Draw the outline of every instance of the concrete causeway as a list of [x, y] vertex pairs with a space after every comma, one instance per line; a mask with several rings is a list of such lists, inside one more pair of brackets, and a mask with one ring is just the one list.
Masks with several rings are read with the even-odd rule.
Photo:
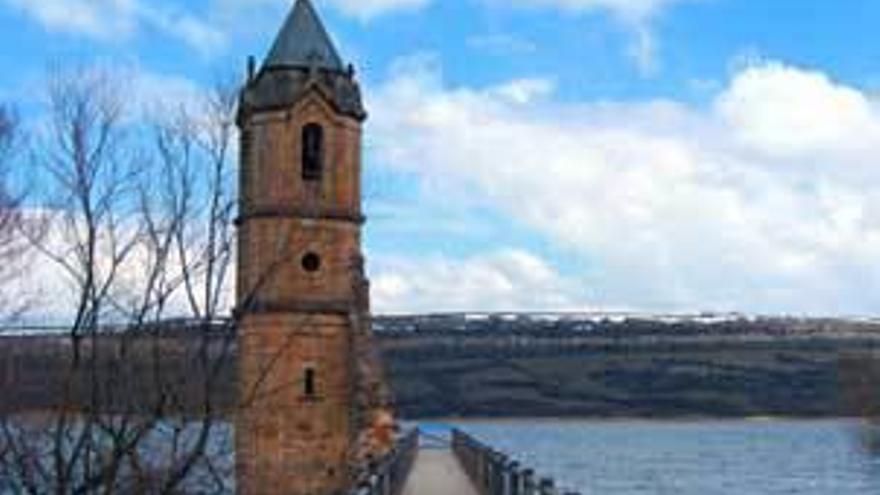
[[450, 450], [421, 449], [418, 453], [411, 472], [404, 487], [403, 495], [479, 495], [477, 491], [456, 458]]

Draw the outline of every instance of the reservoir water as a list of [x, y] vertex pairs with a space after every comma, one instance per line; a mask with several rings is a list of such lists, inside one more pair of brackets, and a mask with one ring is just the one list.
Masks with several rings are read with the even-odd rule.
[[[580, 490], [584, 495], [771, 495], [794, 494], [817, 495], [872, 495], [880, 493], [880, 450], [868, 426], [858, 421], [695, 421], [673, 422], [639, 421], [526, 421], [466, 422], [453, 424], [536, 469], [541, 475], [554, 477], [563, 488]], [[429, 431], [447, 428], [450, 424], [424, 423], [423, 427]]]
[[[801, 421], [791, 420], [754, 421], [625, 421], [499, 420], [450, 423], [425, 422], [418, 424], [427, 434], [446, 434], [452, 426], [460, 428], [536, 470], [540, 475], [554, 478], [561, 489], [578, 491], [586, 495], [880, 495], [880, 427], [870, 428], [863, 422], [842, 420]], [[185, 486], [215, 486], [204, 479], [223, 478], [223, 488], [183, 490], [189, 493], [234, 493], [234, 428], [230, 425], [218, 425], [211, 436], [212, 468], [210, 473], [197, 470]], [[148, 442], [145, 448], [156, 455], [161, 464], [168, 442], [161, 427], [156, 433], [155, 446]], [[15, 495], [22, 492], [0, 474], [0, 495]]]

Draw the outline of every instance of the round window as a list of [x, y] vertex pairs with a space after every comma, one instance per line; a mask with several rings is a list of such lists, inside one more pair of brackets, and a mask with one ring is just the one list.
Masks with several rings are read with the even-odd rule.
[[305, 271], [312, 273], [316, 272], [320, 269], [321, 265], [321, 258], [317, 254], [313, 253], [307, 253], [302, 259], [302, 266]]

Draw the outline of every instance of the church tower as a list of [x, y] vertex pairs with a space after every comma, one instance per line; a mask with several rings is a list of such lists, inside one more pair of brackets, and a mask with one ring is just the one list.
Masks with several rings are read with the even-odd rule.
[[361, 128], [366, 116], [352, 66], [345, 67], [310, 0], [298, 0], [259, 71], [250, 62], [248, 83], [242, 92], [238, 122], [241, 133], [240, 212], [238, 249], [239, 393], [241, 407], [236, 421], [237, 489], [241, 494], [332, 495], [349, 486], [352, 476], [352, 459], [360, 433], [356, 387], [358, 378], [357, 347], [368, 311], [367, 290], [361, 251]]

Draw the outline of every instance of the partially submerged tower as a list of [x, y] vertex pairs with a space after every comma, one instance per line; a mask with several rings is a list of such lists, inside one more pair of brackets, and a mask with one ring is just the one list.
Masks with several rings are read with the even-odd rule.
[[381, 383], [361, 358], [367, 340], [368, 290], [361, 251], [361, 126], [366, 117], [353, 68], [344, 66], [310, 0], [298, 0], [259, 71], [251, 64], [248, 82], [242, 93], [238, 123], [241, 133], [241, 161], [238, 286], [240, 412], [236, 422], [237, 478], [239, 494], [331, 495], [350, 484], [361, 431], [371, 419], [364, 417], [364, 409], [375, 407]]

